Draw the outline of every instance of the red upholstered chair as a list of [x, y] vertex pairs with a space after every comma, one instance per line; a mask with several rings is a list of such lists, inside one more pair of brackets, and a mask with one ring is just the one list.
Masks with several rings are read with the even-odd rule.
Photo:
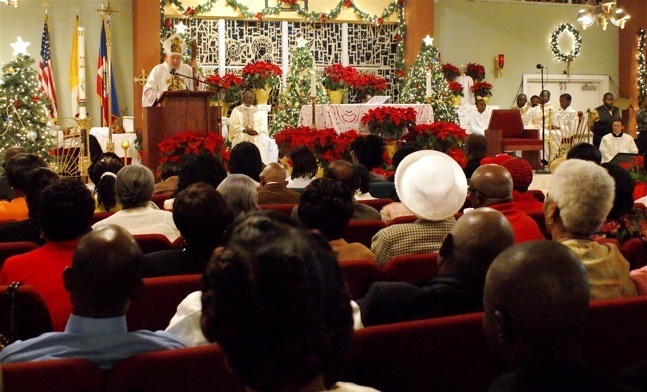
[[584, 337], [583, 358], [585, 362], [604, 375], [608, 377], [615, 375], [618, 371], [635, 363], [646, 359], [645, 348], [647, 344], [647, 316], [647, 297], [634, 297], [609, 300], [594, 301], [591, 303], [587, 326]]
[[22, 254], [38, 248], [38, 245], [32, 242], [9, 242], [5, 243], [0, 243], [0, 267], [1, 269], [7, 258], [16, 255]]
[[353, 300], [364, 297], [372, 283], [380, 279], [382, 273], [381, 269], [375, 261], [367, 260], [348, 260], [340, 263], [343, 276], [350, 295]]
[[114, 214], [114, 212], [95, 212], [91, 220], [90, 224], [93, 225], [98, 222]]
[[39, 336], [43, 333], [52, 331], [52, 326], [49, 312], [44, 300], [41, 295], [34, 287], [27, 285], [21, 285], [13, 292], [13, 311], [11, 296], [6, 294], [10, 285], [0, 286], [0, 332], [8, 339], [13, 340], [24, 340]]
[[188, 275], [148, 278], [144, 279], [144, 288], [143, 295], [132, 303], [126, 314], [129, 331], [133, 331], [143, 329], [155, 331], [165, 329], [168, 325], [175, 312], [177, 307], [180, 303], [188, 294], [202, 289], [201, 274], [195, 274], [193, 275]]
[[629, 261], [631, 270], [641, 268], [647, 264], [647, 253], [645, 250], [645, 238], [632, 238], [620, 246], [619, 247], [624, 257]]
[[407, 282], [413, 284], [432, 277], [438, 274], [438, 267], [437, 263], [438, 253], [425, 253], [423, 254], [413, 254], [396, 256], [389, 260], [382, 268], [382, 280]]
[[487, 156], [494, 156], [501, 153], [509, 151], [522, 151], [522, 158], [529, 162], [534, 169], [540, 169], [539, 153], [543, 148], [543, 144], [539, 134], [539, 130], [524, 129], [521, 113], [517, 110], [493, 110], [490, 119], [489, 127], [485, 131], [488, 147]]
[[125, 359], [114, 367], [107, 377], [106, 391], [112, 392], [131, 391], [147, 392], [164, 391], [176, 391], [209, 392], [214, 391], [245, 392], [244, 384], [225, 365], [224, 354], [218, 345], [214, 344], [205, 346], [182, 349], [159, 351], [141, 354]]
[[389, 198], [378, 198], [374, 199], [361, 199], [357, 202], [368, 205], [372, 207], [378, 211], [380, 211], [384, 206], [393, 202], [393, 200]]
[[164, 201], [173, 197], [171, 197], [172, 192], [169, 192], [167, 193], [156, 194], [151, 197], [151, 201], [157, 205], [159, 209], [164, 209]]
[[85, 359], [73, 358], [67, 359], [52, 360], [7, 364], [2, 365], [4, 387], [6, 391], [38, 391], [61, 392], [91, 392], [103, 390], [104, 378], [103, 374], [97, 365]]
[[545, 194], [540, 190], [528, 190], [527, 192], [533, 196], [536, 200], [542, 203], [544, 202], [545, 198]]
[[162, 234], [138, 234], [133, 236], [134, 238], [140, 246], [144, 254], [164, 250], [168, 250], [172, 248], [172, 244], [166, 236]]
[[345, 231], [344, 238], [348, 243], [359, 242], [370, 248], [372, 237], [380, 230], [386, 226], [382, 220], [351, 220]]
[[483, 312], [470, 314], [369, 327], [355, 332], [351, 357], [347, 373], [342, 379], [351, 382], [375, 388], [382, 391], [485, 391], [496, 376], [502, 372], [490, 353], [482, 328]]
[[259, 205], [259, 208], [263, 210], [273, 210], [278, 212], [289, 217], [291, 216], [292, 211], [297, 204], [269, 204], [265, 205]]

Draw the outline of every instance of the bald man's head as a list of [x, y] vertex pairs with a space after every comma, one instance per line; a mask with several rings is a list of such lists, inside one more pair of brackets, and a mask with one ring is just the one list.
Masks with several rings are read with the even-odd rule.
[[283, 166], [278, 163], [274, 162], [265, 166], [263, 170], [260, 175], [261, 183], [261, 187], [268, 183], [275, 182], [281, 184], [287, 184], [286, 179], [287, 173]]
[[496, 256], [514, 243], [514, 235], [511, 225], [502, 213], [488, 207], [468, 212], [459, 219], [450, 232], [445, 238], [439, 252], [439, 261], [440, 274], [468, 274], [484, 277], [490, 265]]
[[130, 233], [120, 226], [108, 225], [92, 231], [82, 238], [76, 248], [71, 267], [66, 268], [64, 275], [65, 287], [70, 293], [74, 314], [89, 317], [116, 317], [124, 314], [131, 299], [136, 298], [140, 293], [142, 286], [143, 257], [141, 249]]
[[470, 180], [468, 191], [469, 196], [473, 207], [476, 208], [509, 202], [512, 200], [513, 180], [508, 170], [502, 166], [494, 164], [488, 164], [481, 166], [475, 170]]
[[494, 351], [502, 355], [512, 365], [529, 365], [570, 363], [579, 360], [581, 340], [586, 321], [589, 305], [589, 292], [585, 267], [577, 255], [565, 246], [553, 241], [532, 241], [512, 246], [495, 258], [487, 274], [484, 293], [484, 304], [485, 316], [484, 327], [487, 338]]
[[343, 183], [347, 186], [354, 192], [360, 187], [360, 181], [359, 177], [357, 173], [354, 169], [352, 163], [344, 160], [338, 160], [331, 162], [324, 172], [324, 177], [333, 179], [339, 181]]

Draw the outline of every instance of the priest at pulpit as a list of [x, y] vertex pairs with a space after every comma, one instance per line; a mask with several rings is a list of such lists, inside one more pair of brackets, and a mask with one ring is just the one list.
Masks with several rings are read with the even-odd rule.
[[155, 66], [152, 70], [143, 89], [142, 102], [143, 107], [155, 106], [163, 93], [167, 91], [194, 90], [194, 81], [187, 77], [193, 77], [193, 69], [191, 65], [183, 63], [182, 57], [186, 50], [186, 43], [179, 34], [173, 34], [165, 41], [163, 46], [166, 54], [166, 58], [164, 62]]

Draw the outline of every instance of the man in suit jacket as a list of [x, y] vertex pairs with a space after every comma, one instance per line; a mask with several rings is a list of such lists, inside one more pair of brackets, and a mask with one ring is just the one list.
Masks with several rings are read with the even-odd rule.
[[603, 98], [603, 104], [595, 109], [597, 113], [598, 118], [592, 126], [593, 138], [593, 144], [599, 148], [601, 143], [601, 139], [606, 135], [612, 132], [612, 128], [614, 120], [621, 120], [620, 108], [613, 106], [614, 100], [614, 95], [611, 93], [606, 93]]
[[287, 174], [284, 168], [278, 163], [274, 162], [267, 165], [260, 174], [260, 183], [261, 187], [258, 191], [258, 204], [296, 204], [299, 202], [300, 194], [287, 188], [288, 181], [286, 181]]

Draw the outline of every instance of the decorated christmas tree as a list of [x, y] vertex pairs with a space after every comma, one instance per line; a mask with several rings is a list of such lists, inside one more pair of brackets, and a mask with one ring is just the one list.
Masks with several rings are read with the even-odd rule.
[[422, 42], [419, 54], [410, 68], [405, 80], [405, 84], [399, 99], [399, 103], [426, 103], [426, 89], [427, 71], [431, 70], [431, 103], [434, 113], [435, 121], [458, 122], [455, 110], [451, 103], [451, 92], [446, 81], [438, 58], [439, 54], [438, 50], [433, 44], [433, 39], [428, 36]]
[[[302, 106], [311, 104], [310, 94], [311, 84], [311, 72], [315, 67], [315, 61], [313, 56], [308, 47], [300, 40], [298, 47], [294, 51], [290, 63], [290, 68], [284, 93], [279, 96], [278, 102], [272, 123], [270, 129], [270, 135], [287, 128], [298, 126], [298, 122], [300, 111]], [[316, 104], [325, 104], [329, 103], [329, 99], [323, 87], [323, 77], [318, 73], [316, 77], [317, 85], [317, 93]]]
[[0, 145], [0, 156], [4, 156], [4, 151], [9, 147], [18, 145], [26, 148], [29, 152], [36, 153], [47, 161], [52, 160], [49, 151], [55, 147], [56, 135], [50, 134], [48, 125], [49, 113], [46, 105], [49, 101], [41, 89], [37, 76], [37, 72], [30, 67], [35, 61], [28, 55], [24, 49], [19, 54], [14, 47], [14, 58], [2, 66], [2, 73], [0, 77], [0, 136], [2, 141]]

